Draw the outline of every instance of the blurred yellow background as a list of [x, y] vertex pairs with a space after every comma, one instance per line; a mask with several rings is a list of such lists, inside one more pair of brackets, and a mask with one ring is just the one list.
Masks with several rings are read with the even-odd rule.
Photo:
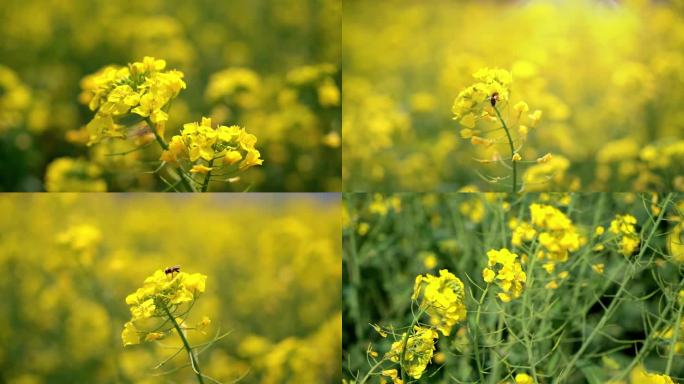
[[[556, 160], [547, 170], [534, 170], [551, 177], [547, 184], [528, 186], [526, 190], [579, 190], [583, 191], [684, 190], [684, 35], [684, 2], [636, 0], [614, 1], [587, 0], [527, 1], [394, 1], [378, 2], [346, 0], [343, 18], [343, 152], [343, 176], [345, 191], [410, 191], [456, 190], [470, 185], [482, 190], [509, 190], [500, 186], [488, 184], [477, 175], [504, 176], [510, 172], [495, 164], [480, 164], [472, 159], [493, 156], [458, 136], [459, 126], [450, 109], [459, 92], [474, 81], [472, 75], [482, 67], [499, 67], [513, 72], [512, 100], [525, 100], [532, 110], [542, 110], [542, 120], [529, 134], [529, 139], [521, 153], [523, 159], [535, 159], [550, 151]], [[510, 160], [507, 142], [494, 149]], [[509, 112], [509, 105], [503, 105], [505, 117]]]
[[0, 298], [0, 382], [15, 384], [66, 383], [145, 383], [194, 382], [195, 378], [188, 366], [167, 376], [152, 376], [187, 363], [187, 355], [182, 353], [158, 371], [150, 369], [175, 352], [163, 345], [181, 345], [176, 337], [124, 348], [121, 337], [124, 322], [131, 318], [124, 298], [156, 270], [180, 263], [182, 272], [207, 274], [206, 290], [192, 309], [188, 323], [195, 324], [206, 314], [212, 321], [206, 336], [191, 334], [191, 343], [199, 344], [213, 338], [217, 332], [233, 331], [199, 356], [203, 373], [227, 383], [245, 374], [244, 383], [314, 383], [340, 382], [341, 334], [341, 239], [340, 198], [338, 194], [297, 194], [215, 195], [198, 197], [140, 194], [0, 194]]
[[[265, 164], [244, 174], [238, 183], [231, 185], [217, 183], [211, 190], [308, 191], [339, 191], [341, 161], [340, 44], [341, 0], [265, 0], [233, 1], [129, 0], [103, 1], [7, 0], [0, 3], [0, 191], [32, 191], [48, 189], [57, 191], [100, 190], [120, 191], [161, 190], [164, 185], [148, 172], [157, 168], [160, 151], [154, 146], [122, 156], [107, 156], [135, 149], [133, 141], [112, 140], [105, 144], [86, 147], [87, 135], [82, 128], [94, 115], [84, 103], [79, 84], [84, 77], [107, 65], [124, 65], [151, 56], [166, 60], [168, 68], [183, 71], [188, 86], [173, 103], [166, 131], [167, 139], [178, 132], [182, 124], [197, 121], [203, 116], [212, 117], [215, 124], [240, 125], [258, 137], [258, 146]], [[45, 184], [46, 176], [59, 182]]]

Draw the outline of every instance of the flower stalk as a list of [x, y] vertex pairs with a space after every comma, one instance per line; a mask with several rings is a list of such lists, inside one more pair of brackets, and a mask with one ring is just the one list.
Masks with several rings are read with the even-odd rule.
[[[493, 108], [496, 113], [499, 120], [506, 134], [510, 148], [511, 154], [511, 159], [513, 159], [516, 152], [515, 153], [514, 143], [511, 135], [509, 131], [508, 127], [501, 114], [498, 108], [493, 104]], [[514, 194], [518, 192], [517, 185], [517, 165], [518, 161], [514, 160], [512, 162], [512, 191]]]
[[182, 341], [184, 347], [187, 351], [193, 372], [195, 373], [199, 383], [204, 384], [204, 382], [200, 367], [193, 349], [189, 343], [184, 332], [173, 315], [170, 312], [167, 307], [168, 306], [163, 306], [164, 311], [173, 325]]

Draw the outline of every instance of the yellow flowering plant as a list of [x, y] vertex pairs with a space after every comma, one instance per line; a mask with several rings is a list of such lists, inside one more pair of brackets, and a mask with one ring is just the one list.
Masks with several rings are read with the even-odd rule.
[[[509, 71], [498, 68], [485, 68], [476, 71], [473, 76], [477, 82], [461, 91], [453, 102], [452, 112], [461, 127], [460, 132], [461, 137], [469, 140], [474, 145], [494, 150], [487, 158], [477, 160], [482, 164], [495, 163], [500, 164], [511, 171], [510, 182], [513, 193], [524, 190], [525, 184], [518, 188], [518, 164], [527, 163], [545, 164], [552, 159], [552, 155], [548, 153], [541, 155], [535, 160], [523, 160], [521, 153], [530, 130], [535, 128], [542, 116], [542, 112], [538, 110], [531, 112], [527, 103], [519, 100], [510, 111], [510, 98], [513, 76]], [[507, 143], [510, 153], [507, 158], [502, 157], [496, 145], [502, 142]], [[491, 183], [497, 183], [508, 178], [486, 176], [482, 176]], [[506, 107], [509, 111], [508, 118], [504, 119], [501, 111]], [[490, 124], [496, 124], [499, 128], [492, 128]], [[497, 135], [503, 131], [504, 136]]]
[[[362, 384], [368, 381], [377, 370], [387, 361], [398, 364], [398, 369], [384, 369], [380, 375], [391, 378], [394, 384], [408, 383], [410, 379], [420, 379], [432, 359], [435, 348], [435, 343], [439, 338], [439, 333], [446, 337], [450, 335], [452, 328], [457, 324], [466, 320], [465, 289], [463, 282], [447, 270], [439, 270], [439, 277], [430, 274], [418, 275], [415, 280], [411, 302], [418, 304], [418, 312], [414, 315], [410, 326], [400, 335], [395, 333], [391, 330], [385, 330], [380, 327], [374, 329], [385, 338], [389, 332], [398, 339], [392, 343], [389, 351], [373, 366], [359, 383]], [[423, 314], [428, 314], [430, 323], [424, 324], [420, 321]]]
[[[352, 2], [345, 4], [343, 36], [344, 46], [343, 177], [348, 191], [453, 191], [472, 184], [482, 191], [513, 191], [512, 168], [517, 167], [517, 188], [529, 192], [564, 191], [650, 192], [684, 191], [684, 118], [679, 107], [684, 97], [682, 66], [684, 15], [680, 1], [613, 0], [533, 1], [493, 2], [489, 1], [447, 2], [399, 0], [395, 2]], [[496, 91], [495, 105], [509, 129], [514, 151], [491, 102]], [[531, 124], [536, 110], [543, 112], [536, 129]], [[469, 141], [475, 137], [475, 145], [456, 137], [462, 128]], [[526, 108], [522, 101], [528, 103], [520, 129], [515, 119]], [[375, 15], [384, 15], [380, 23]]]
[[[203, 332], [212, 321], [205, 315], [195, 327], [187, 325], [187, 318], [195, 302], [205, 290], [207, 276], [199, 273], [188, 273], [180, 271], [180, 266], [173, 266], [164, 270], [158, 269], [150, 276], [145, 279], [142, 287], [126, 297], [125, 301], [129, 308], [131, 315], [131, 319], [125, 323], [121, 336], [124, 347], [135, 345], [144, 342], [151, 342], [162, 339], [173, 333], [180, 338], [182, 345], [166, 360], [159, 364], [158, 368], [177, 355], [180, 351], [185, 350], [188, 355], [190, 366], [196, 376], [199, 383], [203, 384], [208, 376], [202, 373], [199, 363], [197, 350], [200, 346], [194, 346], [189, 343], [188, 331], [196, 331]], [[227, 335], [216, 336], [210, 343], [206, 343], [201, 346], [209, 345]]]
[[[89, 138], [88, 145], [95, 145], [106, 139], [125, 139], [130, 136], [139, 136], [149, 132], [162, 150], [160, 166], [154, 171], [167, 185], [167, 190], [181, 190], [207, 192], [210, 182], [233, 182], [239, 179], [239, 174], [249, 168], [263, 163], [260, 153], [255, 147], [258, 138], [239, 126], [213, 126], [210, 118], [202, 118], [201, 122], [184, 124], [179, 135], [175, 135], [167, 143], [165, 136], [171, 103], [186, 86], [183, 73], [177, 70], [166, 70], [166, 61], [145, 56], [141, 62], [133, 62], [124, 67], [108, 66], [82, 80], [81, 85], [83, 92], [81, 98], [95, 114], [86, 127]], [[178, 180], [168, 182], [160, 173], [165, 164], [171, 166], [170, 175]], [[151, 143], [143, 141], [139, 150]], [[125, 155], [132, 151], [128, 151], [120, 154]]]
[[[676, 255], [678, 238], [672, 236], [681, 221], [680, 194], [669, 195], [544, 193], [540, 194], [423, 194], [403, 193], [399, 194], [357, 194], [345, 196], [343, 240], [344, 268], [349, 272], [343, 281], [346, 315], [342, 362], [348, 382], [438, 383], [565, 384], [579, 382], [613, 383], [668, 382], [682, 376], [684, 292], [684, 276]], [[624, 350], [637, 337], [640, 342], [635, 352]], [[624, 257], [625, 244], [638, 245]], [[391, 201], [398, 209], [380, 209]], [[640, 374], [640, 364], [648, 367], [647, 375]], [[412, 284], [414, 289], [410, 302], [406, 296]], [[471, 207], [477, 202], [477, 213], [473, 218]], [[395, 327], [410, 322], [408, 327]]]

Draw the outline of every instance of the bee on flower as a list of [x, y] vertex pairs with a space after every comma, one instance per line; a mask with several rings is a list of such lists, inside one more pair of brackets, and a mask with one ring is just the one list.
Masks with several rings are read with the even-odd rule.
[[[550, 158], [551, 154], [543, 155], [536, 160], [525, 160], [521, 152], [528, 135], [530, 129], [535, 127], [542, 117], [542, 113], [539, 109], [529, 114], [529, 106], [525, 101], [519, 101], [513, 107], [513, 116], [507, 120], [502, 117], [501, 108], [510, 101], [510, 93], [513, 80], [512, 75], [509, 71], [498, 68], [482, 68], [473, 74], [475, 83], [467, 87], [458, 94], [452, 106], [452, 113], [461, 126], [460, 134], [462, 138], [470, 140], [473, 145], [481, 145], [486, 149], [494, 151], [490, 160], [481, 160], [482, 163], [500, 162], [507, 168], [511, 170], [511, 184], [512, 190], [515, 194], [521, 190], [518, 186], [518, 164], [526, 162], [545, 162]], [[495, 145], [503, 142], [507, 143], [510, 153], [506, 162]], [[480, 122], [500, 125], [498, 129], [488, 129], [476, 128]], [[505, 137], [485, 137], [487, 135], [500, 130], [505, 133]], [[497, 182], [501, 177], [491, 177], [490, 182]], [[513, 136], [517, 131], [517, 137]]]
[[188, 273], [180, 271], [180, 266], [176, 265], [163, 270], [159, 269], [144, 280], [143, 286], [127, 296], [125, 301], [129, 308], [131, 315], [130, 321], [126, 322], [121, 335], [124, 347], [159, 340], [174, 332], [181, 338], [183, 345], [179, 350], [185, 349], [188, 354], [192, 368], [197, 376], [199, 383], [203, 383], [203, 376], [200, 370], [197, 354], [194, 347], [190, 345], [187, 336], [187, 331], [193, 329], [203, 334], [211, 320], [205, 315], [196, 327], [190, 328], [185, 325], [185, 319], [193, 304], [201, 294], [205, 292], [207, 276], [200, 273]]

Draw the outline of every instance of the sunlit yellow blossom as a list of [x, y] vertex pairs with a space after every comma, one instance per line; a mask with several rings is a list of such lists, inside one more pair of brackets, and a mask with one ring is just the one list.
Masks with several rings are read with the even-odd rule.
[[532, 377], [524, 373], [520, 373], [515, 376], [515, 384], [534, 384], [534, 381]]
[[166, 273], [161, 270], [157, 270], [150, 276], [146, 278], [142, 287], [126, 297], [125, 301], [131, 311], [131, 319], [124, 331], [124, 345], [127, 340], [132, 340], [131, 331], [134, 327], [133, 322], [156, 317], [167, 318], [177, 306], [195, 300], [199, 294], [204, 293], [206, 276], [198, 273], [189, 274], [184, 272], [176, 272]]
[[635, 217], [628, 214], [624, 215], [618, 215], [611, 222], [609, 230], [613, 234], [617, 235], [619, 248], [620, 252], [625, 256], [629, 256], [636, 250], [640, 243], [638, 235], [636, 231], [635, 225], [637, 221]]
[[522, 245], [523, 242], [528, 242], [533, 240], [536, 234], [536, 231], [533, 226], [529, 223], [520, 221], [516, 219], [512, 219], [509, 223], [509, 228], [513, 230], [512, 237], [511, 241], [513, 245], [518, 247]]
[[665, 375], [661, 375], [647, 372], [642, 365], [637, 365], [630, 373], [630, 383], [649, 384], [674, 384], [674, 382], [669, 376]]
[[397, 369], [391, 369], [387, 370], [384, 370], [381, 372], [382, 376], [388, 377], [392, 379], [392, 383], [395, 384], [403, 384], [403, 381], [399, 376]]
[[475, 125], [475, 115], [480, 116], [487, 103], [494, 94], [499, 101], [507, 101], [512, 80], [511, 73], [505, 70], [496, 68], [492, 69], [488, 68], [484, 68], [477, 71], [473, 76], [478, 82], [468, 87], [459, 93], [454, 102], [452, 108], [454, 119], [459, 120], [460, 124], [468, 128], [473, 128]]
[[165, 109], [170, 101], [176, 97], [180, 91], [186, 87], [182, 72], [174, 70], [164, 71], [167, 62], [150, 57], [145, 57], [142, 62], [134, 62], [125, 67], [109, 66], [83, 79], [81, 85], [90, 109], [96, 113], [92, 120], [88, 123], [87, 128], [90, 135], [90, 144], [96, 143], [105, 138], [126, 138], [125, 126], [137, 121], [134, 115], [138, 115], [138, 121], [148, 117], [152, 123], [161, 123], [169, 119]]
[[569, 253], [577, 251], [585, 240], [579, 233], [569, 218], [562, 212], [553, 206], [540, 204], [530, 204], [531, 224], [538, 229], [538, 241], [543, 248], [542, 255], [552, 261], [559, 262], [563, 262], [567, 260]]
[[140, 337], [136, 328], [132, 322], [128, 322], [124, 325], [124, 329], [122, 333], [122, 338], [124, 346], [139, 344], [140, 342]]
[[[414, 333], [408, 337], [403, 362], [403, 367], [407, 374], [413, 378], [418, 379], [421, 377], [427, 366], [432, 358], [435, 348], [434, 343], [438, 336], [437, 332], [429, 328], [415, 326], [413, 330]], [[400, 339], [392, 344], [391, 349], [386, 355], [391, 361], [399, 363], [401, 358], [404, 345], [405, 333]]]
[[[236, 167], [227, 169], [234, 171], [238, 169], [243, 170], [252, 166], [260, 165], [264, 162], [260, 157], [260, 153], [255, 147], [257, 140], [256, 136], [248, 133], [242, 128], [237, 126], [222, 126], [212, 127], [212, 122], [210, 118], [202, 118], [201, 122], [196, 122], [184, 124], [180, 134], [172, 137], [168, 150], [163, 152], [161, 160], [177, 162], [181, 159], [194, 163], [192, 173], [208, 173], [213, 170], [222, 167], [227, 168], [237, 163]], [[205, 164], [196, 164], [201, 160]]]
[[521, 294], [527, 277], [521, 265], [517, 259], [518, 255], [510, 252], [508, 249], [503, 248], [499, 250], [490, 250], [487, 252], [488, 262], [487, 266], [483, 271], [483, 276], [487, 282], [494, 282], [503, 292], [498, 293], [498, 297], [504, 302], [508, 302], [512, 299], [518, 298]]
[[466, 319], [465, 295], [464, 286], [461, 280], [456, 277], [446, 269], [439, 270], [439, 277], [429, 274], [416, 276], [412, 300], [417, 300], [423, 296], [419, 306], [425, 310], [431, 319], [431, 323], [445, 336], [449, 336], [452, 326]]

